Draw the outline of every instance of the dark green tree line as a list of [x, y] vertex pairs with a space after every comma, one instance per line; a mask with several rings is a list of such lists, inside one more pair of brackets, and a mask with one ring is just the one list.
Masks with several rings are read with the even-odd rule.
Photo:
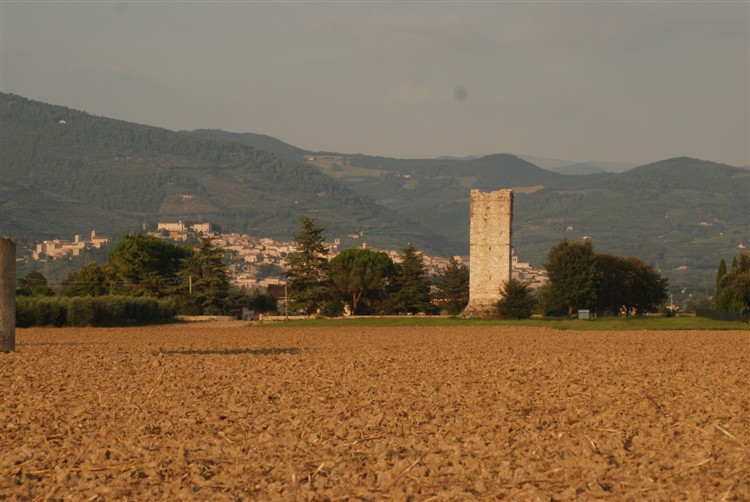
[[344, 250], [330, 261], [330, 276], [334, 291], [341, 299], [349, 304], [352, 314], [363, 314], [372, 313], [375, 302], [384, 298], [388, 287], [394, 279], [395, 268], [391, 259], [386, 253], [373, 251], [368, 249], [354, 248]]
[[543, 296], [548, 314], [555, 312], [572, 316], [579, 309], [590, 309], [600, 314], [620, 315], [620, 313], [640, 315], [647, 312], [654, 312], [667, 299], [667, 281], [653, 268], [638, 258], [630, 257], [625, 258], [610, 254], [596, 254], [590, 240], [570, 242], [565, 238], [550, 250], [545, 266], [549, 275], [549, 283], [543, 292]]
[[591, 241], [587, 240], [577, 241], [569, 241], [565, 238], [550, 250], [544, 265], [548, 273], [549, 281], [549, 309], [554, 312], [562, 313], [570, 317], [581, 308], [589, 308], [596, 300], [596, 289], [597, 275], [596, 258]]
[[729, 312], [738, 312], [746, 311], [750, 306], [750, 254], [743, 251], [740, 255], [734, 258], [732, 269], [718, 280], [716, 296], [716, 305], [718, 310]]
[[108, 265], [113, 283], [112, 292], [127, 295], [164, 297], [170, 292], [169, 286], [174, 286], [179, 283], [178, 273], [182, 265], [182, 261], [192, 253], [188, 248], [177, 246], [167, 241], [155, 237], [138, 234], [124, 236], [118, 240], [113, 251], [109, 255]]
[[500, 319], [508, 319], [512, 320], [531, 318], [535, 304], [535, 301], [528, 284], [512, 277], [502, 285], [501, 291], [502, 297], [497, 306], [497, 314]]
[[31, 271], [18, 280], [18, 285], [16, 293], [19, 296], [32, 296], [37, 297], [54, 295], [54, 291], [49, 287], [47, 277], [36, 271]]
[[[717, 310], [721, 310], [719, 299], [721, 295], [722, 285], [723, 287], [722, 281], [727, 274], [727, 270], [726, 261], [722, 258], [720, 261], [717, 273], [715, 289], [714, 300], [714, 306]], [[737, 266], [736, 265], [736, 257], [733, 263], [733, 267]]]
[[392, 302], [393, 310], [398, 313], [409, 313], [414, 314], [430, 310], [431, 303], [430, 298], [430, 287], [422, 255], [410, 242], [401, 252], [401, 262], [396, 267], [396, 277]]
[[102, 296], [109, 293], [109, 284], [112, 280], [108, 267], [103, 267], [93, 262], [85, 265], [75, 272], [70, 275], [63, 283], [62, 295], [66, 296]]
[[[69, 275], [62, 285], [61, 296], [73, 298], [92, 297], [145, 297], [167, 299], [177, 305], [178, 313], [192, 315], [213, 315], [226, 313], [229, 309], [249, 302], [249, 298], [241, 291], [231, 286], [223, 250], [214, 246], [210, 239], [202, 239], [196, 247], [179, 246], [155, 237], [136, 234], [120, 237], [104, 265], [89, 263]], [[54, 295], [53, 291], [46, 286], [46, 278], [37, 272], [32, 272], [28, 280], [20, 280], [17, 295], [40, 296], [43, 287], [46, 295]], [[96, 305], [100, 308], [112, 308], [114, 313], [123, 302], [113, 300], [96, 303], [85, 303], [80, 305]]]
[[301, 231], [295, 239], [298, 246], [297, 252], [290, 255], [287, 273], [291, 310], [302, 311], [309, 315], [316, 313], [335, 315], [341, 314], [341, 302], [349, 303], [352, 313], [434, 313], [430, 295], [430, 285], [421, 253], [411, 243], [403, 249], [400, 263], [395, 265], [386, 253], [363, 249], [345, 249], [329, 262], [326, 257], [328, 250], [324, 243], [323, 228], [308, 216], [300, 216]]
[[193, 249], [192, 253], [183, 259], [178, 275], [181, 280], [179, 288], [180, 294], [180, 311], [186, 314], [206, 314], [210, 315], [223, 314], [227, 309], [230, 296], [230, 283], [224, 260], [225, 251], [212, 244], [211, 239], [202, 238], [199, 245]]
[[620, 313], [641, 315], [648, 312], [656, 311], [658, 307], [667, 298], [667, 281], [661, 277], [659, 273], [638, 258], [624, 258], [609, 254], [598, 254], [596, 264], [598, 272], [596, 300], [592, 308], [598, 313], [616, 315]]
[[436, 297], [439, 302], [445, 306], [449, 314], [456, 315], [460, 313], [466, 306], [469, 300], [469, 269], [464, 265], [461, 264], [452, 256], [444, 272], [435, 279], [436, 293]]

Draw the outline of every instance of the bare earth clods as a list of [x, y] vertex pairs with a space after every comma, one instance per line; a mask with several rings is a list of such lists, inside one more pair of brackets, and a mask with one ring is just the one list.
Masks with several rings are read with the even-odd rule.
[[396, 328], [254, 329], [239, 323], [200, 323], [128, 329], [23, 329], [17, 331], [17, 353], [0, 354], [0, 499], [40, 500], [183, 499], [240, 500], [456, 500], [475, 499], [560, 500], [609, 498], [619, 500], [750, 500], [750, 336], [748, 332], [569, 332], [517, 327], [422, 327]]

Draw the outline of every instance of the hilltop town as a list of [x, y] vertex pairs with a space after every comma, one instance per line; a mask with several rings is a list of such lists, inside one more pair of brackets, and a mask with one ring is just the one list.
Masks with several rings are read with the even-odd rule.
[[[286, 281], [284, 271], [288, 264], [288, 256], [296, 251], [296, 241], [279, 241], [265, 237], [259, 237], [238, 233], [225, 233], [216, 229], [211, 223], [188, 223], [178, 222], [159, 222], [147, 229], [144, 224], [144, 232], [149, 235], [177, 242], [186, 242], [204, 237], [211, 238], [214, 245], [225, 250], [232, 283], [239, 287], [250, 289], [257, 288], [266, 288], [271, 285], [282, 284]], [[36, 244], [31, 256], [32, 260], [41, 261], [79, 255], [83, 249], [98, 249], [110, 242], [110, 238], [98, 236], [96, 231], [92, 231], [88, 239], [76, 234], [72, 241], [60, 239], [46, 240]], [[528, 283], [535, 289], [546, 283], [547, 279], [546, 271], [521, 261], [514, 248], [512, 256], [512, 265], [513, 277]], [[451, 258], [423, 255], [423, 259], [428, 275], [439, 275], [444, 271]], [[340, 252], [341, 239], [336, 238], [326, 244], [329, 250], [327, 258], [331, 259]], [[400, 250], [376, 249], [389, 255], [394, 262], [400, 262]], [[452, 257], [458, 262], [468, 267], [470, 263], [469, 256], [456, 256]], [[363, 241], [359, 247], [368, 248], [367, 243]]]

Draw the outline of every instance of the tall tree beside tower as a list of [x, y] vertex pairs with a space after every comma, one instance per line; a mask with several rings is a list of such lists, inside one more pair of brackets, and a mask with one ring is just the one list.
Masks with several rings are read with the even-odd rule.
[[315, 313], [327, 299], [329, 295], [328, 279], [329, 275], [328, 248], [324, 245], [323, 228], [311, 218], [301, 214], [300, 219], [300, 233], [294, 238], [297, 245], [297, 251], [291, 254], [288, 261], [287, 282], [290, 304], [290, 309], [300, 310], [309, 315]]
[[395, 292], [392, 298], [393, 302], [393, 307], [396, 312], [406, 312], [414, 314], [427, 310], [430, 305], [430, 289], [422, 254], [410, 243], [403, 250], [401, 256], [402, 261], [397, 266], [396, 283]]

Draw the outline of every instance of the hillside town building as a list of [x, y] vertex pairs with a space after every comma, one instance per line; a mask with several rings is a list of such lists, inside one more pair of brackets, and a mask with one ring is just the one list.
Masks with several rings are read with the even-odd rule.
[[43, 257], [55, 259], [67, 256], [78, 256], [82, 250], [89, 249], [97, 249], [110, 241], [105, 237], [97, 237], [95, 229], [92, 231], [89, 239], [82, 239], [80, 235], [75, 235], [73, 241], [63, 240], [57, 239], [49, 241], [45, 240], [37, 244], [35, 249], [32, 254], [33, 260], [39, 260]]
[[546, 270], [533, 267], [530, 263], [520, 262], [515, 248], [512, 248], [512, 256], [511, 271], [512, 277], [520, 281], [528, 284], [531, 289], [537, 289], [544, 285], [548, 282], [548, 275]]
[[181, 221], [176, 222], [157, 222], [156, 231], [148, 232], [146, 234], [158, 237], [167, 237], [172, 240], [177, 241], [186, 241], [190, 233], [200, 235], [210, 236], [214, 230], [210, 223], [200, 223], [187, 225]]

